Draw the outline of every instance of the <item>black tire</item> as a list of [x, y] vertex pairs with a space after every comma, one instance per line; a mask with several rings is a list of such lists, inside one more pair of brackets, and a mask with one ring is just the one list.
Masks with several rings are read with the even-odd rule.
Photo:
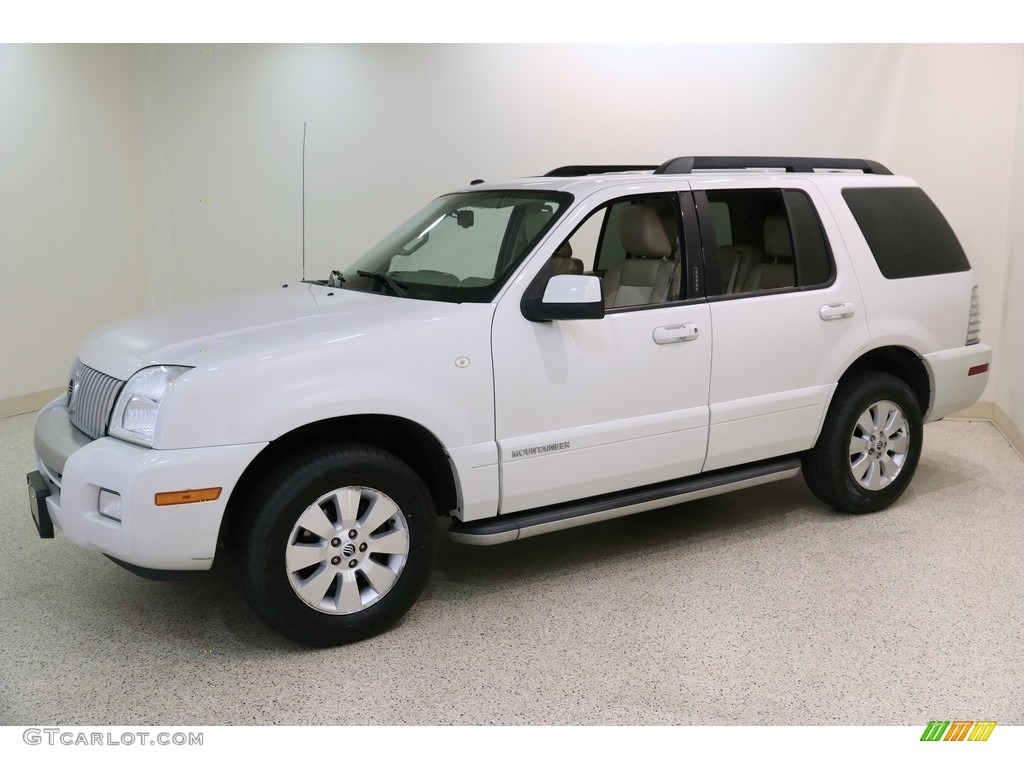
[[357, 443], [335, 443], [313, 447], [288, 459], [258, 482], [246, 497], [250, 514], [238, 536], [239, 564], [245, 595], [256, 614], [283, 635], [299, 643], [319, 647], [339, 645], [371, 637], [391, 627], [412, 607], [424, 588], [432, 568], [436, 541], [436, 509], [422, 480], [409, 466], [387, 451]]
[[817, 443], [803, 458], [803, 474], [809, 489], [822, 501], [845, 512], [860, 513], [877, 511], [888, 507], [903, 494], [915, 473], [920, 457], [923, 435], [921, 410], [915, 395], [904, 381], [886, 373], [867, 371], [843, 382], [835, 394]]

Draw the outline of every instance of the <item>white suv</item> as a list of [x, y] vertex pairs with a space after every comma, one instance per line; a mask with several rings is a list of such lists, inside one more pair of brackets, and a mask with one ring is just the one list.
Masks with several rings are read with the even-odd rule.
[[270, 625], [301, 644], [330, 645], [364, 638], [388, 628], [414, 604], [430, 573], [439, 515], [451, 517], [450, 536], [469, 545], [499, 543], [795, 476], [799, 471], [822, 502], [852, 513], [880, 510], [899, 498], [916, 472], [924, 424], [972, 404], [985, 388], [992, 350], [980, 341], [976, 281], [963, 250], [941, 213], [915, 183], [871, 161], [816, 158], [690, 157], [651, 166], [568, 167], [509, 183], [477, 183], [437, 199], [346, 270], [271, 291], [134, 317], [92, 333], [72, 366], [68, 392], [39, 413], [35, 431], [38, 470], [29, 475], [31, 507], [41, 536], [63, 535], [142, 575], [171, 578], [209, 569], [221, 544], [233, 550], [251, 606]]

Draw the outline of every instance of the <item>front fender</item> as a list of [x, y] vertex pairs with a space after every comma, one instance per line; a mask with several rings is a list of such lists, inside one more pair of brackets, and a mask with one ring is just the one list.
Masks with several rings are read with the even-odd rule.
[[153, 447], [168, 449], [270, 441], [310, 423], [351, 415], [378, 414], [394, 416], [418, 423], [436, 435], [446, 447], [461, 447], [494, 439], [494, 402], [490, 347], [490, 319], [494, 308], [488, 304], [440, 305], [434, 316], [411, 318], [361, 331], [333, 332], [328, 329], [304, 339], [296, 339], [289, 349], [273, 348], [217, 360], [208, 366], [198, 366], [178, 379], [162, 401]]

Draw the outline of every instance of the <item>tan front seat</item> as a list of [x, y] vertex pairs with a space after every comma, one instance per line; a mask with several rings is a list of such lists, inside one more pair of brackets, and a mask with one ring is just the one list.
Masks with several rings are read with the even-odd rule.
[[642, 305], [667, 301], [676, 264], [672, 258], [672, 246], [655, 208], [640, 204], [630, 205], [623, 209], [620, 223], [620, 240], [624, 250], [633, 257], [613, 264], [604, 277], [605, 307], [616, 307]]

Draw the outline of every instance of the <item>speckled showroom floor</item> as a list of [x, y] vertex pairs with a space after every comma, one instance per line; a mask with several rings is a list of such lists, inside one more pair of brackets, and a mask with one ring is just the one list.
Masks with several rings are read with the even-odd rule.
[[926, 427], [924, 458], [909, 492], [890, 510], [866, 517], [837, 514], [818, 504], [799, 479], [500, 547], [476, 548], [444, 543], [425, 595], [398, 627], [381, 637], [346, 647], [312, 652], [279, 638], [250, 614], [227, 562], [219, 562], [205, 579], [184, 584], [145, 581], [62, 539], [38, 540], [28, 513], [24, 474], [31, 466], [31, 415], [0, 419], [0, 724], [94, 725], [191, 724], [626, 724], [919, 725], [935, 718], [995, 719], [1001, 724], [1024, 724], [1024, 525], [1024, 463], [996, 429], [987, 422], [948, 421]]

